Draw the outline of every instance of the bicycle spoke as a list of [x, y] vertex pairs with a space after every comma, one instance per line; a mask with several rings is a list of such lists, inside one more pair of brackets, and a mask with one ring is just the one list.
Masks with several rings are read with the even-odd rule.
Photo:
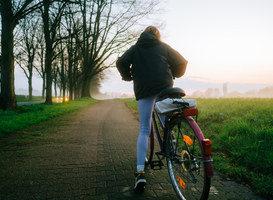
[[196, 134], [191, 127], [183, 117], [179, 117], [172, 120], [170, 127], [169, 133], [173, 134], [168, 134], [167, 145], [166, 149], [167, 153], [167, 165], [170, 176], [175, 190], [180, 199], [205, 199], [208, 197], [208, 193], [210, 185], [210, 179], [205, 175], [204, 164], [201, 149], [195, 135]]

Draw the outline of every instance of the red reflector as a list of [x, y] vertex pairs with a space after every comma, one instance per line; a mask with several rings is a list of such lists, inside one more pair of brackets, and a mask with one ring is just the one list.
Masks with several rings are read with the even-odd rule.
[[192, 108], [194, 109], [185, 109], [183, 112], [184, 115], [187, 116], [191, 116], [198, 115], [198, 109], [196, 108]]
[[211, 155], [211, 143], [209, 139], [204, 139], [202, 140], [204, 151], [205, 151], [205, 155], [207, 156]]

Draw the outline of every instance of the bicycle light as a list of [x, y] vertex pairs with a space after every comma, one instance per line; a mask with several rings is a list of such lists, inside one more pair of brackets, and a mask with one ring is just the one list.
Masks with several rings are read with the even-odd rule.
[[184, 115], [187, 116], [193, 116], [198, 115], [198, 109], [196, 108], [192, 108], [194, 109], [185, 109], [183, 112]]
[[211, 143], [209, 139], [204, 139], [202, 140], [204, 151], [206, 156], [210, 156], [211, 154]]

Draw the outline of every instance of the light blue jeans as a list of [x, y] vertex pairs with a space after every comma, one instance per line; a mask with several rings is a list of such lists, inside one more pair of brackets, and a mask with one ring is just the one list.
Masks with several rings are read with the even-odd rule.
[[[140, 124], [139, 135], [137, 143], [137, 165], [138, 171], [144, 171], [145, 159], [147, 153], [148, 145], [148, 141], [151, 129], [151, 123], [152, 113], [156, 99], [157, 95], [153, 95], [148, 97], [140, 99], [138, 101], [139, 120]], [[138, 170], [140, 165], [142, 170]], [[164, 117], [162, 117], [163, 121]]]

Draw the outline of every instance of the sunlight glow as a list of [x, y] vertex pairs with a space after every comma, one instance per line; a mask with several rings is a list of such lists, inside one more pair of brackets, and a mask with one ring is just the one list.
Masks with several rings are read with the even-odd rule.
[[166, 18], [167, 22], [166, 30], [168, 37], [164, 38], [171, 46], [179, 51], [189, 62], [185, 76], [196, 76], [208, 79], [203, 81], [215, 83], [225, 82], [244, 83], [269, 84], [273, 84], [273, 80], [270, 74], [273, 74], [273, 40], [272, 36], [273, 32], [273, 27], [270, 25], [273, 18], [273, 14], [268, 7], [273, 7], [273, 1], [267, 1], [243, 0], [239, 2], [234, 0], [228, 1], [219, 1], [215, 0], [203, 1], [193, 1], [195, 2], [186, 1], [170, 0], [167, 7], [169, 14]]

